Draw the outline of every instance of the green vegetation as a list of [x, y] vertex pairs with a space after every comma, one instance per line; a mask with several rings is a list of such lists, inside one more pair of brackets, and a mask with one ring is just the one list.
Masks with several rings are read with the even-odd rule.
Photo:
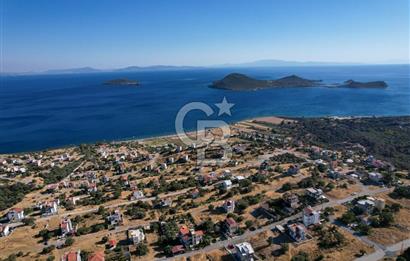
[[327, 118], [299, 119], [298, 123], [289, 126], [283, 125], [286, 131], [296, 133], [298, 139], [312, 144], [331, 149], [342, 149], [347, 147], [351, 148], [355, 144], [360, 144], [367, 148], [367, 152], [378, 158], [389, 161], [396, 167], [402, 169], [410, 169], [410, 138], [410, 117], [371, 117], [367, 118], [343, 119], [344, 120]]
[[410, 199], [410, 185], [406, 185], [408, 186], [400, 186], [396, 187], [392, 193], [389, 195], [392, 196], [394, 198], [405, 198]]
[[301, 250], [298, 254], [292, 257], [291, 261], [309, 261], [309, 257], [307, 253], [302, 251]]
[[50, 172], [40, 174], [40, 175], [43, 179], [45, 184], [51, 184], [56, 183], [60, 181], [66, 177], [71, 173], [79, 166], [81, 162], [79, 161], [75, 161], [70, 163], [63, 167], [56, 167], [52, 168]]
[[147, 245], [143, 243], [139, 243], [136, 247], [136, 255], [139, 256], [143, 256], [147, 254], [149, 250], [148, 249]]
[[1, 211], [10, 207], [21, 201], [27, 193], [31, 192], [33, 188], [29, 185], [27, 185], [23, 183], [17, 183], [11, 184], [7, 183], [7, 184], [0, 185], [0, 211]]
[[306, 161], [305, 159], [301, 158], [298, 157], [291, 153], [284, 153], [282, 154], [276, 155], [270, 158], [271, 161], [274, 161], [280, 163], [302, 163]]
[[332, 226], [326, 229], [320, 229], [319, 232], [320, 236], [318, 245], [322, 248], [331, 248], [341, 246], [345, 241], [345, 237], [338, 230], [336, 226]]
[[402, 254], [397, 257], [396, 261], [409, 261], [410, 259], [410, 248], [407, 248]]

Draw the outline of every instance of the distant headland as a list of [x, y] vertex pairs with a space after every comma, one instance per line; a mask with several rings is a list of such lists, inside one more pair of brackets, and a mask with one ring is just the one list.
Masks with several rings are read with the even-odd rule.
[[121, 79], [115, 79], [109, 80], [103, 83], [106, 85], [121, 86], [127, 85], [125, 86], [138, 86], [139, 84], [139, 82], [135, 80], [132, 80], [124, 78], [119, 78]]
[[210, 86], [210, 87], [219, 89], [234, 90], [240, 91], [245, 90], [254, 90], [268, 88], [302, 87], [329, 87], [352, 88], [386, 88], [387, 84], [383, 81], [364, 82], [360, 82], [352, 80], [349, 80], [342, 83], [330, 84], [325, 84], [320, 80], [312, 80], [303, 78], [296, 75], [292, 75], [281, 78], [274, 80], [262, 80], [253, 78], [243, 74], [235, 73], [231, 73], [220, 80], [214, 81]]

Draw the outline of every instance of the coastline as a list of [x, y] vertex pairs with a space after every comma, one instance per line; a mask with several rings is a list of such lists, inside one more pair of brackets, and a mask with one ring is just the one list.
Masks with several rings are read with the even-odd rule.
[[[74, 144], [67, 144], [66, 146], [62, 146], [50, 147], [42, 149], [36, 150], [7, 153], [0, 153], [0, 156], [14, 155], [18, 155], [30, 153], [38, 153], [44, 151], [49, 151], [69, 149], [85, 144], [87, 145], [101, 143], [108, 143], [115, 144], [133, 142], [148, 142], [161, 139], [175, 139], [179, 136], [175, 133], [165, 133], [163, 134], [144, 137], [134, 137], [124, 138], [109, 140], [100, 140], [89, 142]], [[268, 122], [274, 124], [279, 124], [281, 120], [289, 120], [323, 118], [341, 119], [340, 120], [346, 119], [369, 118], [380, 118], [403, 117], [410, 117], [410, 115], [387, 115], [375, 116], [377, 115], [370, 116], [366, 115], [354, 116], [311, 116], [307, 117], [301, 116], [292, 116], [273, 115], [269, 116], [262, 116], [246, 118], [232, 122], [228, 122], [229, 126], [237, 124], [248, 121], [263, 121]], [[194, 130], [187, 130], [186, 133], [188, 136], [197, 132]]]

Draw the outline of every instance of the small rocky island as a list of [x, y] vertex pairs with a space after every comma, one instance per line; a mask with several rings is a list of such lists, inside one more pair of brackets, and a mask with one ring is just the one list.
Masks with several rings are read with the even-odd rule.
[[385, 88], [388, 86], [386, 82], [382, 81], [363, 82], [360, 82], [352, 80], [348, 80], [341, 84], [340, 87], [359, 88]]
[[115, 79], [107, 81], [104, 83], [105, 85], [120, 86], [138, 86], [139, 84], [139, 82], [135, 80], [132, 80], [124, 78], [118, 78], [120, 79]]
[[209, 87], [220, 89], [243, 91], [244, 90], [255, 90], [265, 88], [274, 88], [297, 87], [322, 87], [361, 88], [384, 88], [388, 86], [384, 81], [366, 82], [359, 82], [351, 80], [346, 81], [340, 84], [325, 84], [320, 80], [313, 80], [305, 79], [301, 77], [294, 75], [288, 76], [274, 80], [261, 80], [253, 78], [243, 74], [235, 73], [231, 73], [220, 80], [213, 82]]

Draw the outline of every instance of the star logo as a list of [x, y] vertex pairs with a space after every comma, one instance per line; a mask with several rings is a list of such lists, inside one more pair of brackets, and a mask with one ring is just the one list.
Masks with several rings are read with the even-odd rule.
[[231, 116], [231, 112], [230, 109], [236, 104], [230, 103], [229, 104], [225, 96], [221, 103], [217, 103], [215, 104], [219, 109], [218, 117], [224, 114], [229, 114], [227, 115]]

